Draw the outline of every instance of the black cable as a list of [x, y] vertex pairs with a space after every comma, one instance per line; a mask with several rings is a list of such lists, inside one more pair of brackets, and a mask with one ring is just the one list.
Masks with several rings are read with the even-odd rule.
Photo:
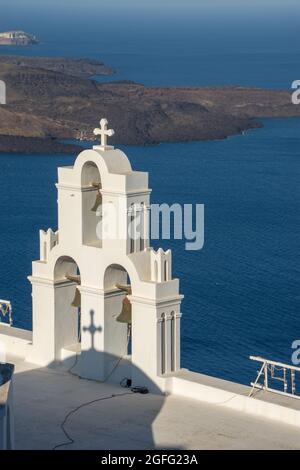
[[75, 360], [73, 364], [67, 371], [69, 373], [74, 376], [76, 376], [76, 374], [73, 374], [72, 371], [75, 367], [77, 365], [78, 359], [78, 354], [76, 351], [76, 355]]
[[68, 442], [65, 442], [57, 445], [52, 448], [52, 450], [55, 450], [61, 447], [73, 444], [75, 442], [74, 440], [65, 429], [65, 426], [70, 416], [72, 415], [84, 407], [92, 404], [98, 402], [106, 400], [117, 397], [128, 395], [132, 395], [133, 393], [131, 390], [130, 392], [126, 392], [118, 394], [114, 394], [96, 399], [90, 401], [82, 404], [72, 410], [68, 413], [67, 414], [64, 419], [60, 426], [61, 429], [68, 440]]
[[[91, 379], [85, 378], [85, 380], [89, 380], [101, 383], [105, 383], [111, 377], [113, 373], [117, 368], [122, 360], [123, 360], [125, 356], [119, 357], [112, 369], [104, 379], [102, 380]], [[74, 364], [67, 370], [67, 372], [74, 376], [79, 377], [77, 378], [82, 379], [82, 377], [81, 376], [77, 374], [73, 374], [72, 371], [77, 364], [78, 360], [78, 354], [76, 351], [76, 356]], [[127, 336], [127, 349], [130, 341], [131, 328], [130, 325], [128, 325]], [[125, 379], [124, 377], [121, 382]]]
[[[100, 401], [109, 399], [121, 396], [137, 393], [148, 393], [147, 389], [143, 387], [137, 387], [130, 389], [130, 392], [125, 392], [121, 394], [113, 394], [109, 396], [96, 399], [82, 404], [77, 407], [69, 412], [65, 417], [60, 427], [68, 440], [67, 442], [57, 445], [51, 449], [55, 450], [61, 447], [73, 444], [75, 442], [70, 436], [66, 430], [65, 426], [70, 416], [72, 415], [82, 408], [89, 405]], [[124, 356], [118, 359], [115, 365], [104, 380], [102, 381], [91, 379], [84, 379], [103, 383], [104, 383], [109, 379], [120, 363]], [[123, 388], [131, 388], [131, 379], [125, 377], [121, 380], [120, 384]], [[74, 376], [75, 374], [71, 372], [76, 365], [78, 360], [78, 354], [77, 352], [74, 364], [66, 371]], [[130, 339], [130, 333], [131, 329], [128, 327], [127, 336], [127, 349]], [[121, 385], [126, 380], [126, 385]], [[76, 375], [80, 379], [82, 378], [78, 375]]]

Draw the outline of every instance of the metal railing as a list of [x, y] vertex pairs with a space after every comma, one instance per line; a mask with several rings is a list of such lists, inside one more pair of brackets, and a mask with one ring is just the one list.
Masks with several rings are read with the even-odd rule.
[[0, 299], [0, 325], [2, 321], [2, 318], [4, 318], [8, 317], [8, 322], [9, 326], [12, 326], [13, 324], [13, 315], [12, 306], [10, 301]]
[[[249, 394], [250, 398], [253, 394], [255, 389], [265, 390], [274, 393], [298, 399], [300, 399], [300, 395], [296, 393], [296, 372], [300, 374], [300, 367], [289, 365], [255, 356], [250, 356], [250, 360], [261, 362], [262, 364], [257, 376], [255, 382], [251, 382], [252, 389]], [[283, 390], [278, 390], [269, 386], [269, 381], [273, 379], [281, 383], [282, 383]], [[263, 377], [263, 383], [258, 382]]]

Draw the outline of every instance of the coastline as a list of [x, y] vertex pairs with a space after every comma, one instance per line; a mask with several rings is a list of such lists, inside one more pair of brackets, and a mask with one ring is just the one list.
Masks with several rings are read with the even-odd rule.
[[29, 137], [0, 135], [0, 154], [8, 153], [11, 154], [28, 154], [26, 155], [35, 154], [66, 154], [79, 152], [81, 148], [80, 145], [66, 143], [60, 142], [55, 139], [47, 138], [33, 138]]
[[0, 105], [0, 152], [39, 153], [43, 147], [49, 153], [67, 153], [71, 150], [61, 140], [95, 140], [92, 131], [97, 124], [94, 116], [106, 116], [116, 132], [111, 144], [138, 145], [158, 144], [164, 142], [181, 142], [215, 140], [221, 140], [234, 135], [238, 135], [248, 130], [263, 127], [259, 119], [271, 117], [300, 117], [300, 108], [292, 104], [290, 91], [233, 86], [213, 87], [149, 87], [130, 81], [120, 81], [101, 83], [88, 78], [97, 74], [110, 75], [114, 73], [113, 69], [98, 61], [87, 59], [11, 56], [0, 56], [0, 79], [6, 83], [7, 93], [7, 105]]

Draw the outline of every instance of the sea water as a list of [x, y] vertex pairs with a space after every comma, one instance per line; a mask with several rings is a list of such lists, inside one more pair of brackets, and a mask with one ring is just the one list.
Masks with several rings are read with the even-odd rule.
[[[120, 146], [128, 155], [135, 169], [149, 171], [153, 203], [200, 203], [205, 205], [205, 243], [202, 251], [186, 251], [184, 241], [173, 240], [154, 243], [173, 250], [174, 276], [181, 278], [180, 290], [185, 296], [182, 306], [182, 366], [205, 373], [247, 384], [253, 379], [258, 365], [249, 362], [250, 353], [290, 363], [292, 341], [299, 338], [299, 197], [300, 119], [264, 120], [264, 128], [221, 141], [165, 144], [144, 147]], [[152, 86], [238, 85], [289, 88], [292, 81], [298, 78], [299, 50], [296, 46], [296, 22], [288, 11], [267, 17], [224, 14], [223, 19], [210, 11], [203, 16], [162, 12], [159, 18], [135, 13], [122, 15], [115, 11], [94, 14], [88, 9], [69, 12], [62, 8], [57, 10], [37, 8], [34, 17], [30, 8], [16, 11], [11, 14], [8, 6], [1, 18], [1, 29], [14, 29], [16, 15], [23, 29], [38, 35], [41, 41], [39, 46], [24, 48], [0, 48], [0, 53], [100, 58], [117, 69], [115, 76], [99, 80], [129, 79]], [[24, 155], [0, 154], [0, 192], [1, 210], [0, 297], [11, 299], [14, 309], [14, 325], [23, 328], [31, 328], [31, 286], [25, 277], [31, 273], [31, 261], [39, 257], [38, 229], [58, 226], [56, 196], [57, 166], [73, 164], [75, 155]], [[101, 116], [95, 116], [95, 125]]]

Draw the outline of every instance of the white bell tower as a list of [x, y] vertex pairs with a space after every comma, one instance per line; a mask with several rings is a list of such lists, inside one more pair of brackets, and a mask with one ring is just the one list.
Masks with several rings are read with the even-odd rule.
[[[115, 133], [107, 127], [107, 121], [103, 118], [100, 122], [100, 129], [95, 129], [94, 133], [101, 136], [101, 144], [80, 153], [73, 166], [58, 168], [58, 231], [40, 231], [40, 260], [33, 262], [31, 278], [33, 309], [33, 345], [30, 360], [45, 366], [54, 362], [76, 360], [75, 372], [80, 376], [92, 379], [105, 380], [109, 377], [117, 360], [125, 356], [130, 359], [132, 380], [134, 385], [148, 385], [155, 382], [161, 388], [165, 378], [180, 370], [180, 306], [182, 297], [179, 293], [179, 279], [172, 279], [171, 252], [160, 249], [156, 252], [149, 245], [148, 227], [150, 196], [147, 173], [132, 170], [129, 160], [123, 152], [107, 145], [107, 138]], [[124, 305], [124, 299], [131, 307], [131, 351], [128, 350], [128, 326], [116, 320]], [[130, 290], [126, 293], [119, 285], [127, 285]], [[149, 378], [149, 384], [145, 384], [145, 377]]]

